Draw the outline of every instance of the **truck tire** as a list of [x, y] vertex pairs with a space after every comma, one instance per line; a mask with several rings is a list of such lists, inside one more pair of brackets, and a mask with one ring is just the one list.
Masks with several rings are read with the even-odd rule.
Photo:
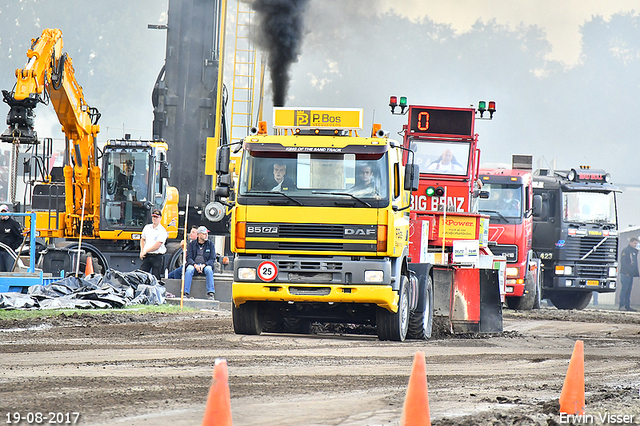
[[380, 340], [404, 341], [408, 332], [409, 320], [408, 278], [403, 275], [399, 292], [398, 311], [395, 313], [391, 312], [384, 308], [378, 307], [376, 311], [376, 315], [377, 333]]
[[535, 281], [532, 273], [528, 271], [525, 281], [525, 287], [523, 296], [519, 297], [507, 297], [507, 304], [509, 308], [517, 310], [531, 310], [539, 308], [540, 304], [541, 291], [539, 281]]
[[258, 309], [257, 302], [246, 302], [237, 307], [232, 301], [232, 319], [234, 331], [236, 334], [255, 335], [261, 334], [262, 330]]
[[[85, 253], [81, 255], [79, 271], [83, 275], [86, 267], [86, 258], [91, 255], [92, 258], [92, 262], [94, 273], [104, 275], [109, 268], [108, 262], [106, 258], [98, 248], [88, 243], [82, 243], [81, 248]], [[73, 243], [68, 245], [64, 246], [65, 249], [70, 250], [77, 250], [79, 245], [78, 243]], [[75, 272], [76, 266], [75, 262], [72, 266], [72, 270], [66, 272]]]
[[301, 334], [311, 334], [311, 321], [306, 319], [295, 318], [285, 317], [284, 320], [284, 330], [286, 333]]
[[559, 309], [568, 310], [572, 309], [581, 310], [583, 309], [591, 302], [592, 292], [558, 292], [548, 296], [555, 307]]
[[271, 310], [263, 313], [262, 320], [262, 331], [270, 333], [283, 333], [285, 330], [284, 319], [281, 312], [278, 310]]
[[425, 291], [420, 297], [424, 297], [424, 308], [410, 313], [407, 338], [421, 340], [430, 338], [432, 333], [433, 323], [433, 281], [430, 275], [428, 276]]
[[183, 250], [180, 244], [173, 243], [169, 243], [167, 246], [167, 255], [164, 259], [168, 259], [165, 268], [170, 272], [179, 267], [183, 265]]

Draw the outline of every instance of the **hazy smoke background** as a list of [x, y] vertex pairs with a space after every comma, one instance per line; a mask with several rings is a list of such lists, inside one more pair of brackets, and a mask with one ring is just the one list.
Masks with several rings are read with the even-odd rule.
[[292, 64], [297, 61], [299, 55], [302, 42], [305, 9], [309, 0], [254, 0], [253, 7], [257, 15], [256, 44], [268, 54], [268, 65], [272, 83], [273, 101], [273, 106], [284, 106], [289, 84], [289, 71]]

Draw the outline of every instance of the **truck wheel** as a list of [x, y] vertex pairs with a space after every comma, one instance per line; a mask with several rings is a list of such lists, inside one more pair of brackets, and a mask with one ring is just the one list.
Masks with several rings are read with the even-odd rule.
[[[525, 291], [522, 297], [506, 297], [508, 307], [512, 309], [521, 310], [530, 310], [539, 308], [540, 304], [540, 290], [538, 282], [534, 281], [533, 274], [528, 272], [525, 281]], [[537, 307], [535, 306], [537, 301]]]
[[262, 320], [262, 331], [272, 333], [282, 333], [285, 331], [284, 324], [284, 319], [281, 312], [277, 310], [265, 312]]
[[592, 292], [563, 292], [561, 293], [555, 293], [549, 296], [549, 298], [555, 307], [559, 309], [568, 310], [572, 309], [581, 310], [583, 309], [591, 302]]
[[427, 280], [425, 293], [420, 297], [424, 297], [424, 309], [422, 309], [411, 312], [409, 319], [409, 323], [407, 337], [410, 339], [419, 339], [417, 340], [428, 339], [431, 337], [433, 325], [433, 281], [430, 275]]
[[236, 334], [255, 335], [261, 334], [262, 328], [258, 311], [257, 302], [246, 302], [237, 307], [232, 301], [232, 319], [234, 331]]
[[[85, 252], [80, 259], [80, 267], [79, 272], [84, 274], [86, 266], [86, 257], [90, 255], [92, 258], [92, 262], [94, 273], [104, 275], [109, 268], [109, 265], [107, 260], [100, 250], [96, 247], [90, 244], [82, 243], [81, 249]], [[63, 247], [68, 250], [77, 250], [79, 245], [78, 243], [73, 243]], [[76, 266], [78, 266], [74, 263], [71, 270], [66, 272], [75, 272]]]
[[170, 272], [179, 267], [183, 265], [183, 250], [181, 246], [177, 244], [168, 244], [167, 247], [167, 254], [171, 253], [168, 257], [168, 262], [164, 267]]
[[285, 317], [284, 320], [284, 328], [285, 332], [289, 333], [298, 334], [311, 334], [311, 321], [305, 319]]
[[408, 280], [407, 276], [402, 276], [402, 280], [399, 292], [398, 312], [394, 313], [384, 308], [378, 307], [376, 311], [376, 315], [377, 333], [380, 340], [404, 341], [407, 335], [409, 320]]

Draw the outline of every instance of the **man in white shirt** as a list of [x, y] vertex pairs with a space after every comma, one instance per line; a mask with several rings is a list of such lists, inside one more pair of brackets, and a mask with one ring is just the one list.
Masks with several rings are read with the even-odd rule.
[[437, 173], [458, 173], [464, 171], [462, 167], [455, 161], [452, 151], [449, 149], [445, 149], [439, 160], [436, 161], [430, 164], [427, 168], [428, 171], [434, 171]]
[[161, 210], [155, 209], [152, 213], [152, 223], [145, 226], [142, 232], [140, 246], [140, 257], [143, 261], [140, 269], [147, 272], [152, 272], [155, 277], [159, 280], [164, 268], [164, 261], [163, 257], [166, 252], [166, 248], [165, 244], [168, 237], [167, 231], [161, 224]]

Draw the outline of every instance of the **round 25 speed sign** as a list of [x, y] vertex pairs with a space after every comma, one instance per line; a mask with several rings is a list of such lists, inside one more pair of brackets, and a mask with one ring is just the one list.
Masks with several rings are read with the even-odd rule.
[[258, 267], [258, 273], [257, 271], [258, 276], [261, 280], [269, 282], [274, 280], [276, 278], [278, 271], [277, 267], [274, 262], [270, 261], [263, 261]]

